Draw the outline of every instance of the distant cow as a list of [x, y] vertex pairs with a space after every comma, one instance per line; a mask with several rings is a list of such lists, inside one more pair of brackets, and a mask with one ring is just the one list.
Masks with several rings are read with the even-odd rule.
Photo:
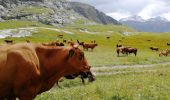
[[136, 57], [137, 53], [137, 48], [127, 47], [121, 46], [120, 48], [117, 44], [117, 46], [116, 50], [118, 57], [120, 53], [128, 55], [129, 54], [134, 53]]
[[65, 35], [61, 34], [56, 35], [60, 38], [64, 38], [62, 37]]
[[153, 51], [159, 51], [159, 48], [157, 47], [151, 47], [149, 48]]
[[13, 44], [13, 40], [3, 40], [8, 44]]
[[63, 76], [67, 79], [74, 79], [79, 76], [80, 76], [81, 79], [83, 84], [85, 84], [85, 83], [84, 79], [88, 78], [89, 82], [91, 82], [95, 81], [96, 78], [95, 77], [92, 73], [91, 71], [87, 72], [82, 72], [78, 74], [75, 74]]
[[30, 41], [28, 40], [25, 41], [28, 43], [30, 43]]
[[163, 50], [165, 51], [161, 51], [159, 54], [159, 56], [168, 56], [168, 54], [167, 50]]
[[106, 39], [110, 39], [109, 35], [108, 37], [107, 35]]
[[170, 43], [167, 43], [167, 46], [170, 46]]
[[88, 44], [84, 43], [83, 44], [83, 49], [88, 51], [89, 47], [91, 50], [92, 52], [93, 50], [97, 45], [98, 47], [98, 44], [94, 43]]
[[62, 77], [68, 75], [74, 74], [75, 73], [88, 72], [90, 71], [90, 67], [88, 64], [83, 52], [79, 49], [75, 47], [64, 47], [48, 46], [44, 46], [40, 44], [25, 43], [21, 43], [21, 44], [10, 45], [2, 46], [0, 50], [0, 99], [3, 100], [7, 99], [10, 100], [15, 100], [17, 96], [20, 100], [33, 100], [36, 96], [37, 95], [43, 92], [47, 91], [52, 88], [55, 83]]
[[65, 39], [63, 39], [63, 43], [66, 43], [68, 41]]

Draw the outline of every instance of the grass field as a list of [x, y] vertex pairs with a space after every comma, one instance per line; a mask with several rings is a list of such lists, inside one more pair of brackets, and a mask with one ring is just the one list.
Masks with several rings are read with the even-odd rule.
[[[76, 25], [61, 27], [56, 27], [40, 24], [42, 23], [23, 21], [9, 21], [0, 23], [0, 29], [7, 29], [23, 27], [36, 27], [37, 32], [33, 33], [33, 35], [28, 37], [20, 38], [6, 38], [8, 39], [12, 39], [15, 43], [24, 42], [27, 40], [29, 40], [34, 43], [42, 43], [54, 41], [58, 40], [62, 41], [63, 39], [57, 37], [58, 34], [64, 34], [64, 39], [69, 39], [84, 41], [88, 43], [92, 40], [96, 40], [99, 46], [95, 48], [93, 52], [89, 51], [85, 51], [86, 56], [88, 61], [92, 67], [110, 66], [119, 65], [125, 65], [148, 64], [154, 64], [162, 62], [170, 62], [170, 56], [166, 57], [159, 57], [158, 54], [160, 52], [153, 52], [148, 48], [152, 46], [154, 47], [158, 47], [162, 50], [169, 48], [165, 43], [170, 42], [170, 33], [155, 34], [153, 33], [136, 32], [136, 31], [125, 26], [107, 25], [94, 25], [92, 26]], [[140, 100], [162, 100], [170, 98], [170, 81], [169, 76], [170, 78], [169, 70], [170, 72], [170, 67], [166, 66], [155, 66], [157, 67], [145, 68], [136, 68], [105, 70], [99, 70], [105, 72], [129, 71], [130, 73], [106, 76], [97, 76], [97, 81], [86, 85], [82, 85], [80, 79], [72, 80], [67, 80], [61, 83], [60, 82], [61, 89], [56, 86], [51, 90], [38, 96], [35, 100], [123, 100], [131, 99]], [[127, 46], [138, 48], [138, 53], [136, 57], [133, 55], [117, 57], [116, 51], [116, 45], [117, 43]], [[75, 34], [65, 34], [67, 33], [41, 28], [45, 27], [67, 31], [74, 33]], [[91, 33], [81, 32], [80, 33], [80, 29], [86, 29]], [[124, 32], [128, 32], [132, 35], [126, 35], [120, 34]], [[111, 37], [110, 40], [106, 39], [107, 35]], [[4, 43], [3, 40], [5, 39], [0, 39], [0, 43]], [[119, 42], [120, 39], [123, 42]], [[146, 41], [150, 39], [152, 41]], [[149, 70], [149, 72], [146, 71]]]
[[[128, 69], [130, 68], [119, 70], [120, 71], [130, 70], [133, 72], [127, 73], [114, 75], [104, 76], [98, 76], [96, 81], [93, 83], [86, 83], [86, 85], [83, 85], [78, 77], [76, 80], [66, 80], [63, 82], [59, 84], [60, 88], [56, 86], [54, 88], [47, 92], [40, 95], [35, 99], [38, 100], [168, 100], [170, 97], [170, 68], [167, 64], [166, 66], [158, 66], [147, 68], [138, 68]], [[139, 70], [141, 71], [139, 73], [138, 69]]]
[[[157, 34], [151, 33], [138, 33], [134, 31], [136, 30], [130, 29], [124, 26], [108, 25], [97, 25], [89, 26], [77, 25], [77, 27], [75, 26], [56, 28], [63, 30], [71, 32], [75, 34], [67, 34], [62, 32], [58, 32], [53, 30], [49, 30], [41, 28], [37, 28], [37, 32], [33, 34], [33, 36], [21, 38], [10, 38], [8, 39], [13, 39], [16, 43], [21, 42], [25, 42], [25, 40], [30, 40], [31, 42], [40, 43], [49, 42], [58, 40], [62, 41], [63, 40], [59, 38], [58, 39], [57, 34], [64, 34], [64, 39], [69, 39], [67, 40], [73, 39], [75, 42], [78, 38], [78, 40], [87, 42], [88, 44], [92, 40], [96, 40], [99, 46], [93, 50], [95, 52], [85, 51], [87, 57], [90, 64], [95, 67], [98, 66], [102, 66], [123, 65], [144, 64], [150, 64], [162, 62], [168, 62], [170, 59], [170, 57], [159, 57], [158, 54], [160, 52], [153, 52], [148, 48], [152, 46], [157, 47], [159, 47], [161, 51], [169, 47], [165, 44], [170, 41], [170, 33]], [[0, 23], [0, 29], [14, 28], [23, 27], [49, 27], [54, 28], [56, 27], [49, 26], [34, 22], [17, 21], [10, 21], [8, 22]], [[127, 57], [125, 56], [121, 57], [117, 57], [116, 51], [116, 45], [117, 43], [122, 44], [126, 46], [130, 46], [133, 47], [138, 48], [138, 53], [136, 58], [133, 54]], [[83, 32], [78, 31], [83, 28], [86, 29], [90, 32], [94, 32], [97, 34], [90, 34]], [[125, 35], [119, 34], [125, 31], [126, 33], [126, 31], [131, 32], [132, 35]], [[107, 35], [108, 36], [112, 37], [108, 40], [106, 39]], [[0, 43], [4, 43], [3, 42], [4, 39], [0, 39]], [[119, 40], [123, 40], [120, 43]], [[16, 24], [14, 25], [12, 27], [12, 24]], [[151, 40], [150, 42], [146, 40]]]

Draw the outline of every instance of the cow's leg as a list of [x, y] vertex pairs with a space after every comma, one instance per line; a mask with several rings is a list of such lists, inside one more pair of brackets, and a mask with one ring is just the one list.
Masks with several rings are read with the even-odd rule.
[[81, 78], [83, 84], [85, 84], [85, 82], [83, 76], [79, 77]]
[[119, 50], [117, 50], [117, 55], [119, 58]]
[[[16, 100], [16, 97], [10, 97], [5, 100]], [[1, 99], [0, 98], [0, 100], [1, 100]]]

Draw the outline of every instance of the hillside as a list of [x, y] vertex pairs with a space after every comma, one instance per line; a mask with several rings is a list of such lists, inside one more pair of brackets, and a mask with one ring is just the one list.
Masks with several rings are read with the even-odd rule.
[[102, 12], [99, 11], [95, 8], [94, 7], [87, 4], [85, 4], [77, 2], [71, 2], [71, 4], [70, 2], [71, 6], [75, 12], [76, 12], [88, 19], [94, 21], [98, 23], [105, 24], [121, 24], [119, 22], [112, 18], [106, 15]]
[[[56, 26], [60, 24], [73, 24], [78, 20], [82, 20], [83, 24], [91, 24], [98, 23], [105, 24], [109, 23], [109, 22], [113, 24], [117, 24], [118, 22], [110, 17], [107, 16], [103, 13], [88, 5], [87, 8], [88, 9], [92, 9], [90, 10], [92, 11], [87, 13], [93, 13], [93, 11], [94, 9], [96, 13], [92, 15], [88, 14], [89, 17], [84, 16], [82, 13], [86, 13], [88, 12], [82, 8], [82, 11], [84, 12], [78, 12], [75, 9], [79, 8], [78, 6], [74, 6], [74, 10], [72, 4], [66, 0], [0, 0], [0, 21], [13, 20], [20, 20], [37, 21], [45, 24], [52, 25]], [[94, 16], [97, 16], [99, 20], [94, 19]]]

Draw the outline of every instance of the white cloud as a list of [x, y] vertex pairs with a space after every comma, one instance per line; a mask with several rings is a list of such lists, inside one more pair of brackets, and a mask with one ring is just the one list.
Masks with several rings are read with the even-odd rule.
[[126, 17], [130, 15], [139, 15], [145, 19], [147, 19], [151, 17], [162, 16], [166, 18], [170, 19], [170, 0], [69, 0], [72, 1], [76, 1], [80, 2], [87, 3], [94, 6], [101, 11], [102, 11], [108, 15], [116, 19], [118, 19]]
[[140, 11], [138, 15], [144, 18], [145, 19], [147, 19], [151, 17], [161, 16], [163, 14], [168, 12], [169, 10], [170, 12], [170, 9], [169, 5], [168, 7], [166, 3], [162, 1], [158, 1], [152, 0], [152, 2], [150, 4], [143, 8], [141, 12]]
[[112, 17], [113, 18], [117, 20], [119, 20], [123, 18], [129, 17], [131, 14], [127, 12], [125, 13], [118, 12], [114, 12], [112, 13], [107, 13], [107, 15]]

